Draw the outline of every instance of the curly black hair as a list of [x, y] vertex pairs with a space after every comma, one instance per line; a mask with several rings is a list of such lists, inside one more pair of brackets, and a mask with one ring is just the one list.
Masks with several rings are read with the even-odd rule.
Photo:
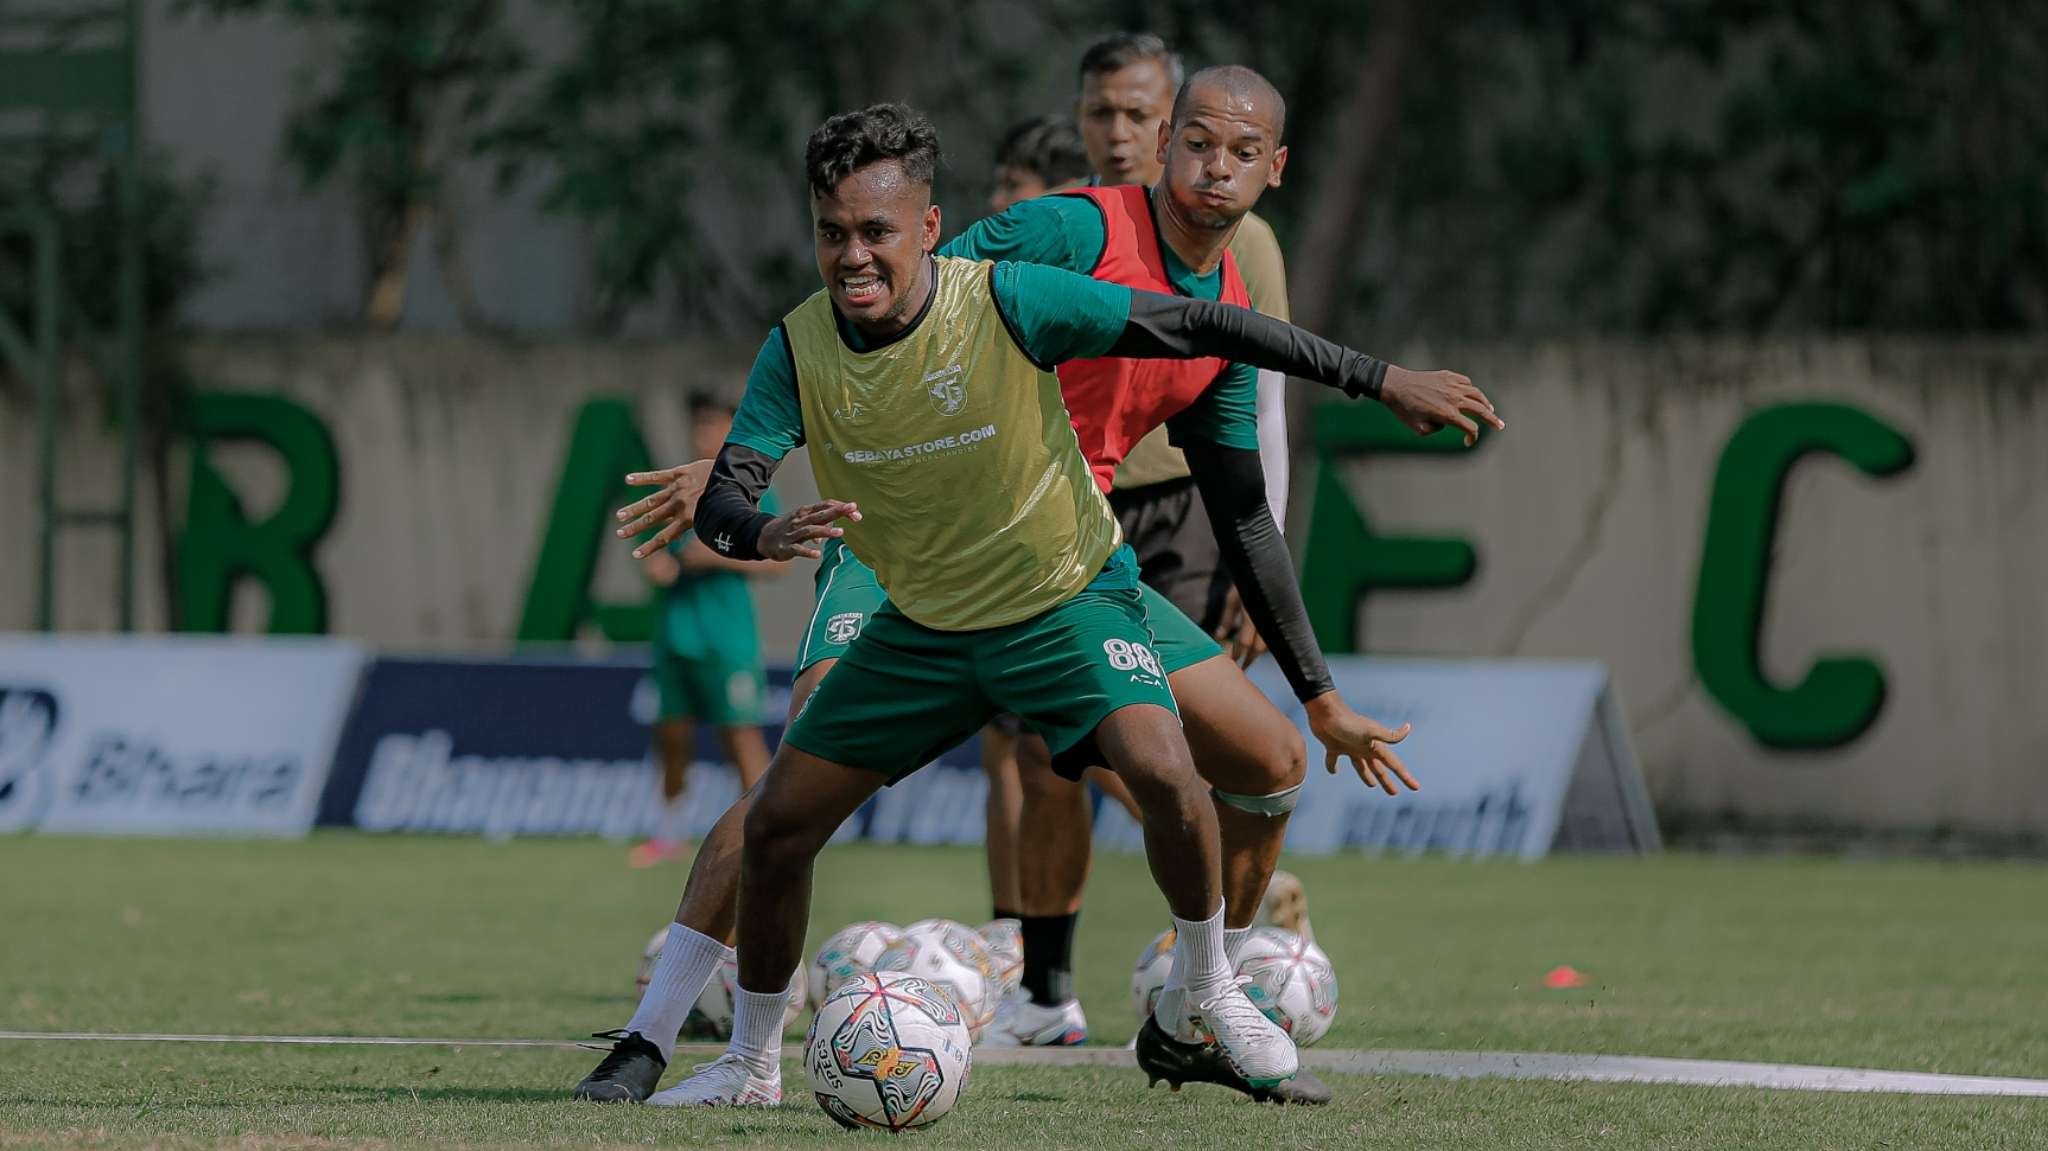
[[830, 117], [809, 137], [805, 153], [806, 173], [813, 195], [830, 198], [839, 184], [854, 172], [881, 161], [896, 160], [911, 180], [930, 186], [942, 159], [938, 133], [925, 115], [902, 103], [884, 103]]

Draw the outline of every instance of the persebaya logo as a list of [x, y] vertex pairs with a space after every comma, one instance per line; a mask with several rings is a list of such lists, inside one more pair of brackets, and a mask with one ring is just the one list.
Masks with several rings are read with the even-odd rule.
[[837, 614], [827, 619], [826, 631], [829, 642], [842, 645], [851, 643], [859, 635], [864, 618], [862, 613], [851, 612]]
[[942, 415], [950, 416], [958, 414], [965, 407], [964, 370], [959, 364], [926, 375], [924, 381], [934, 408]]

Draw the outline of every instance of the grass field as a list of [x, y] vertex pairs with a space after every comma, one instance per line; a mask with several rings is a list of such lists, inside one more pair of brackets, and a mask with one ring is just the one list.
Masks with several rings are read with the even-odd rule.
[[[1535, 1050], [1777, 1061], [2048, 1078], [2048, 869], [2036, 864], [1938, 864], [1668, 857], [1649, 861], [1569, 859], [1534, 866], [1299, 859], [1319, 936], [1337, 962], [1343, 987], [1340, 1021], [1323, 1046]], [[670, 909], [683, 869], [631, 872], [614, 844], [321, 837], [297, 844], [0, 838], [0, 1030], [364, 1034], [568, 1039], [625, 1021], [638, 948]], [[1672, 1087], [1337, 1077], [1338, 1103], [1319, 1112], [1273, 1112], [1200, 1087], [1175, 1097], [1123, 1069], [983, 1067], [957, 1113], [919, 1139], [936, 1146], [1141, 1147], [1724, 1148], [2048, 1148], [2048, 1101], [1821, 1095]], [[704, 1143], [792, 1146], [843, 1137], [808, 1104], [768, 1114], [690, 1114], [575, 1105], [566, 1091], [596, 1058], [578, 1050], [295, 1048], [0, 1042], [0, 1145], [279, 1147]], [[820, 866], [814, 939], [854, 918], [986, 917], [980, 856], [950, 849], [834, 848]], [[1111, 857], [1100, 863], [1078, 944], [1081, 993], [1099, 1042], [1122, 1043], [1133, 1024], [1125, 986], [1131, 961], [1164, 914], [1137, 860]], [[1546, 991], [1540, 976], [1559, 963], [1579, 967], [1593, 982], [1578, 991]]]

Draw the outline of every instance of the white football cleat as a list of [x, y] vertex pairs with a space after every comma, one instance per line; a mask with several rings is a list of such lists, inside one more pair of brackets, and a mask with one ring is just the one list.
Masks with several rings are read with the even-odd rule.
[[1244, 992], [1245, 977], [1237, 977], [1212, 995], [1196, 1003], [1192, 1013], [1199, 1026], [1212, 1036], [1231, 1066], [1254, 1088], [1269, 1088], [1293, 1077], [1298, 1071], [1298, 1053], [1290, 1037], [1251, 1002]]
[[702, 1106], [772, 1107], [781, 1103], [781, 1079], [779, 1062], [771, 1074], [763, 1076], [741, 1056], [729, 1052], [709, 1063], [696, 1065], [693, 1075], [672, 1087], [651, 1096], [644, 1102], [650, 1106], [687, 1107]]
[[1087, 1039], [1087, 1023], [1078, 1000], [1070, 1000], [1058, 1006], [1043, 1006], [1032, 1001], [1027, 992], [1020, 988], [1011, 992], [1000, 1004], [993, 1020], [982, 1036], [981, 1045], [989, 1047], [1066, 1047], [1083, 1045]]

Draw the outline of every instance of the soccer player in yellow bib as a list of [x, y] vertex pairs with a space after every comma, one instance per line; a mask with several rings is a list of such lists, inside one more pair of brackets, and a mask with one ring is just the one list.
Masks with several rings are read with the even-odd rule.
[[[739, 980], [733, 1040], [723, 1056], [647, 1102], [676, 1105], [770, 1105], [780, 1100], [779, 1042], [787, 987], [800, 959], [814, 859], [832, 833], [880, 787], [916, 769], [1006, 710], [1064, 753], [1086, 742], [1129, 786], [1144, 814], [1148, 856], [1180, 936], [1172, 981], [1236, 1072], [1252, 1085], [1276, 1085], [1297, 1071], [1292, 1042], [1250, 1003], [1233, 979], [1224, 950], [1220, 856], [1214, 808], [1194, 769], [1142, 607], [1134, 561], [1080, 451], [1052, 366], [1092, 357], [1230, 358], [1373, 396], [1390, 366], [1238, 307], [1129, 289], [1049, 267], [935, 258], [940, 214], [930, 201], [938, 138], [924, 117], [897, 104], [832, 117], [811, 137], [806, 156], [822, 290], [788, 316], [757, 359], [733, 434], [719, 455], [694, 515], [698, 537], [733, 559], [817, 557], [821, 540], [839, 539], [874, 570], [889, 597], [793, 719], [766, 777], [707, 837], [643, 1005], [706, 977], [725, 955], [720, 939], [737, 919]], [[577, 1093], [588, 1099], [643, 1099], [671, 1055], [635, 1019]], [[757, 503], [781, 457], [804, 445], [825, 500], [777, 517], [760, 512]], [[1399, 735], [1357, 716], [1359, 769], [1414, 785], [1385, 744]], [[1464, 378], [1439, 372], [1445, 423], [1492, 410]]]

